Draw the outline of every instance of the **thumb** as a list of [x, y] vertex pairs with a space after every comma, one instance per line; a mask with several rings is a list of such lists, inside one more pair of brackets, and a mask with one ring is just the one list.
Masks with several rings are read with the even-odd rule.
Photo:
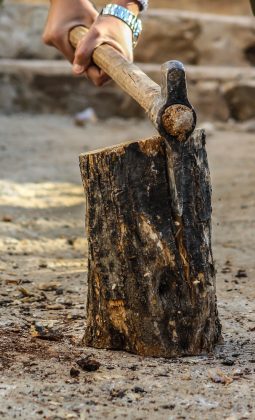
[[73, 63], [73, 72], [76, 74], [81, 74], [85, 72], [86, 70], [85, 64], [86, 64], [85, 56], [83, 53], [83, 48], [84, 40], [82, 40], [78, 45], [75, 52]]
[[91, 64], [92, 60], [92, 56], [95, 49], [100, 43], [100, 40], [95, 38], [93, 33], [89, 33], [80, 41], [77, 47], [73, 63], [73, 69], [74, 73], [79, 74], [84, 73], [88, 68]]

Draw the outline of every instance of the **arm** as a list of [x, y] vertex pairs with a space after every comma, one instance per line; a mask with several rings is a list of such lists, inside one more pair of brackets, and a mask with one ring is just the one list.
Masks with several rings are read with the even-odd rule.
[[250, 0], [253, 13], [255, 16], [255, 0]]
[[[107, 75], [95, 66], [92, 61], [92, 55], [95, 48], [104, 43], [108, 43], [118, 50], [129, 60], [133, 61], [132, 33], [129, 27], [123, 21], [111, 16], [99, 16], [97, 12], [89, 0], [51, 0], [49, 13], [43, 37], [44, 42], [49, 45], [52, 45], [59, 49], [73, 65], [73, 70], [75, 74], [85, 74], [95, 85], [99, 86], [105, 83], [109, 79]], [[91, 29], [80, 43], [75, 53], [68, 40], [70, 30], [74, 27], [79, 25], [83, 25]], [[132, 0], [118, 0], [113, 2], [127, 8], [133, 13], [137, 15], [141, 6], [140, 1]]]
[[43, 35], [43, 41], [48, 45], [53, 46], [60, 50], [69, 61], [73, 63], [74, 55], [74, 51], [69, 42], [68, 36], [71, 29], [76, 26], [81, 25], [85, 26], [89, 28], [97, 18], [98, 13], [93, 6], [88, 0], [50, 0], [50, 6], [48, 16]]

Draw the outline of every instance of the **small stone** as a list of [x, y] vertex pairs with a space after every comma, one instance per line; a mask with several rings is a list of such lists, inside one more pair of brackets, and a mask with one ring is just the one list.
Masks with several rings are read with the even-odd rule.
[[135, 393], [139, 393], [142, 394], [148, 392], [146, 391], [142, 388], [138, 386], [135, 387], [131, 390]]
[[2, 217], [2, 221], [6, 223], [10, 223], [14, 221], [13, 220], [11, 216], [7, 215], [6, 215]]
[[165, 404], [167, 405], [163, 405], [162, 408], [163, 409], [173, 410], [175, 408], [175, 404]]
[[229, 273], [231, 272], [231, 268], [229, 267], [224, 267], [221, 272], [224, 274]]
[[223, 364], [221, 365], [229, 366], [233, 366], [235, 363], [236, 362], [232, 359], [224, 359], [221, 363]]
[[92, 372], [96, 371], [100, 368], [101, 364], [97, 360], [93, 359], [89, 356], [87, 356], [87, 357], [79, 359], [77, 362], [78, 366], [84, 371], [88, 372]]
[[48, 291], [54, 291], [58, 289], [61, 285], [61, 282], [51, 281], [53, 282], [47, 282], [39, 283], [38, 288], [39, 290]]
[[21, 293], [23, 297], [30, 297], [34, 296], [32, 292], [31, 292], [25, 288], [24, 287], [20, 287], [19, 290]]
[[91, 108], [86, 108], [86, 109], [80, 112], [75, 115], [75, 124], [78, 126], [83, 126], [87, 124], [88, 122], [92, 123], [96, 123], [98, 120], [97, 116], [94, 109], [90, 107]]
[[38, 323], [33, 324], [35, 325], [31, 325], [30, 330], [32, 337], [44, 340], [55, 341], [62, 341], [60, 340], [64, 337], [63, 336], [62, 332], [53, 328], [47, 327], [44, 326]]
[[47, 268], [48, 266], [46, 262], [42, 262], [37, 266], [40, 268]]
[[80, 314], [68, 314], [66, 318], [69, 320], [71, 320], [84, 319], [84, 315]]
[[128, 366], [127, 368], [133, 371], [135, 371], [139, 368], [138, 367], [137, 365], [130, 365], [132, 366]]
[[73, 367], [70, 369], [70, 376], [73, 378], [75, 378], [79, 376], [80, 375], [80, 371], [77, 369]]
[[58, 295], [63, 295], [64, 291], [64, 289], [63, 288], [59, 288], [55, 290], [55, 294]]
[[47, 310], [61, 310], [65, 309], [65, 306], [61, 304], [55, 303], [57, 304], [51, 304], [47, 305]]
[[122, 389], [112, 389], [110, 393], [111, 397], [114, 398], [123, 398], [125, 396], [126, 392], [126, 390]]
[[248, 277], [245, 269], [239, 269], [237, 272], [236, 276], [234, 277], [239, 278], [246, 278]]
[[232, 383], [234, 379], [228, 376], [223, 372], [219, 369], [213, 369], [209, 371], [209, 376], [212, 381], [212, 382], [221, 384], [228, 385]]

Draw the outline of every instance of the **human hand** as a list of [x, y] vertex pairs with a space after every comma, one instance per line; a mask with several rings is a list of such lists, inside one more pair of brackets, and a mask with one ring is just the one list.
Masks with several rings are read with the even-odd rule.
[[106, 44], [110, 45], [122, 54], [129, 61], [133, 61], [133, 38], [132, 33], [128, 25], [117, 18], [112, 16], [99, 16], [91, 27], [89, 31], [79, 43], [76, 49], [73, 65], [73, 70], [75, 74], [85, 74], [96, 86], [100, 86], [106, 83], [110, 79], [109, 76], [100, 69], [93, 63], [92, 56], [95, 49], [102, 44]]
[[48, 16], [43, 35], [43, 40], [45, 44], [55, 47], [62, 52], [65, 57], [72, 63], [74, 59], [74, 50], [69, 41], [69, 33], [72, 28], [81, 25], [89, 28], [97, 18], [98, 13], [93, 6], [88, 0], [51, 0]]
[[[44, 30], [43, 39], [46, 44], [54, 46], [62, 52], [65, 56], [73, 65], [74, 74], [80, 75], [83, 74], [97, 86], [103, 85], [111, 78], [93, 63], [92, 56], [95, 49], [100, 45], [107, 43], [116, 49], [131, 62], [133, 59], [133, 36], [131, 30], [126, 23], [115, 17], [111, 16], [99, 16], [98, 12], [93, 7], [89, 0], [51, 0], [51, 4], [46, 25]], [[69, 41], [69, 31], [76, 26], [86, 26], [90, 30], [79, 43], [75, 52]], [[135, 0], [118, 0], [116, 3], [125, 7], [137, 15], [139, 11], [139, 7]]]

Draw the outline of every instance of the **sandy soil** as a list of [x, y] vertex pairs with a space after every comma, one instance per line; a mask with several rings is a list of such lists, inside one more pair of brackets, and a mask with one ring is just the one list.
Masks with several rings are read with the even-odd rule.
[[[74, 127], [71, 119], [51, 116], [35, 117], [15, 115], [11, 117], [0, 116], [0, 372], [0, 417], [6, 419], [123, 419], [254, 419], [255, 380], [254, 323], [255, 235], [255, 175], [254, 166], [255, 144], [254, 134], [241, 134], [237, 131], [216, 131], [207, 139], [214, 191], [214, 254], [216, 260], [219, 310], [224, 330], [224, 342], [209, 356], [170, 360], [158, 359], [144, 359], [125, 353], [96, 350], [82, 347], [81, 342], [85, 319], [86, 271], [86, 241], [84, 233], [84, 199], [79, 175], [78, 156], [80, 152], [115, 143], [150, 136], [153, 130], [147, 122], [113, 120], [84, 128]], [[95, 360], [100, 363], [99, 369], [93, 372], [82, 371], [78, 362], [85, 359], [85, 368], [97, 367]]]

